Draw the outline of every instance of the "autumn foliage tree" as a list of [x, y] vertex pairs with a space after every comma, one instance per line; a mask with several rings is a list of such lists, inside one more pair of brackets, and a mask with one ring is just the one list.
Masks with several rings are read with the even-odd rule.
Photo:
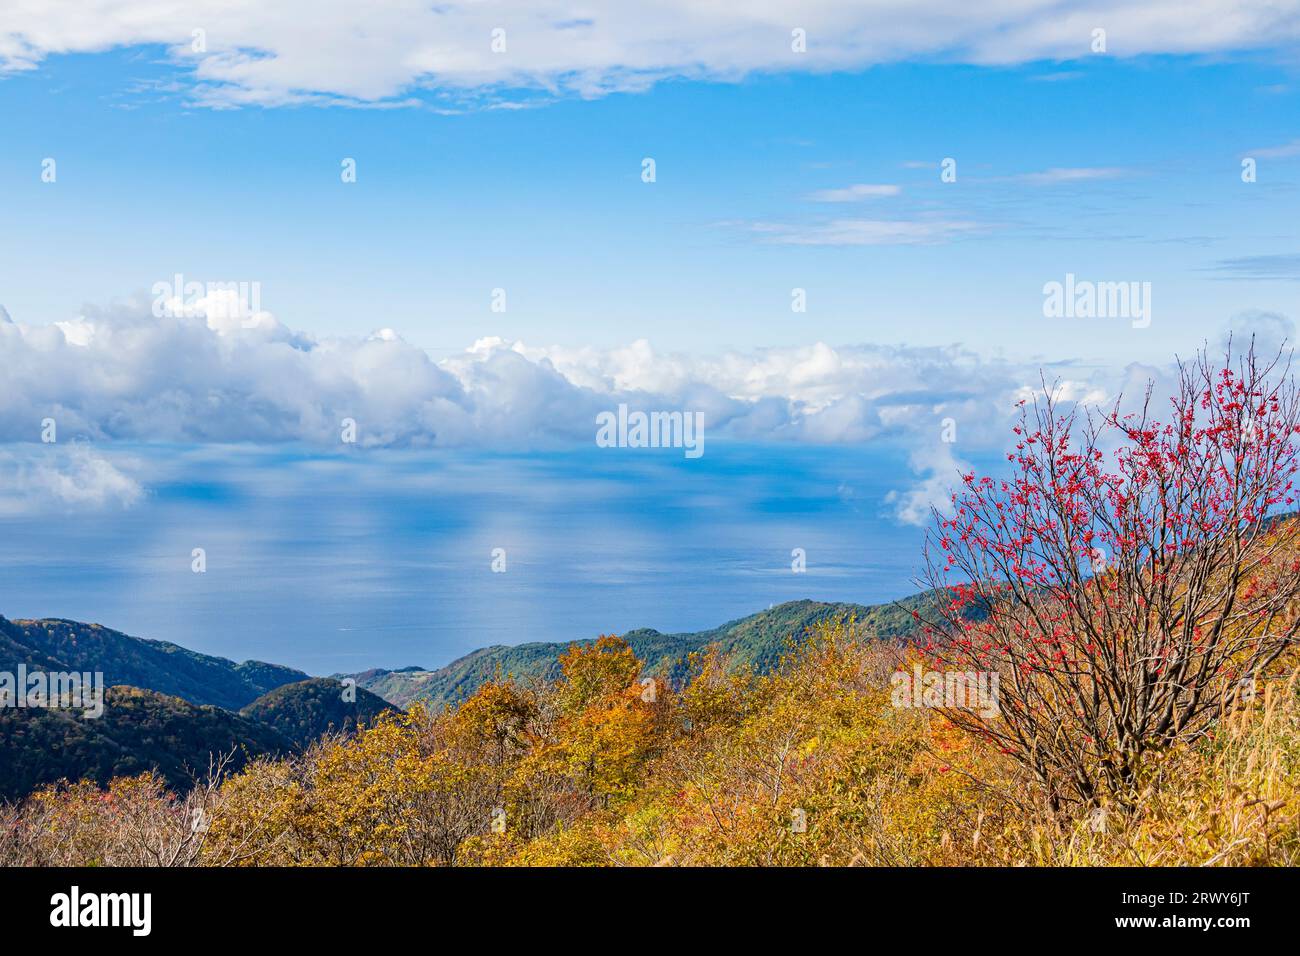
[[1281, 355], [1262, 359], [1252, 346], [1212, 362], [1205, 352], [1180, 365], [1167, 416], [1160, 420], [1151, 383], [1136, 412], [1125, 412], [1121, 401], [1105, 412], [1067, 408], [1051, 391], [1022, 405], [1008, 479], [964, 475], [951, 518], [939, 515], [927, 547], [927, 581], [946, 597], [925, 624], [928, 651], [941, 669], [991, 671], [1000, 675], [1000, 713], [993, 717], [964, 707], [949, 711], [950, 719], [1018, 760], [1037, 777], [1057, 809], [1106, 803], [1133, 806], [1146, 754], [1201, 734], [1295, 641], [1300, 622], [1290, 606], [1300, 592], [1300, 562], [1278, 515], [1293, 508], [1300, 412], [1289, 362]]

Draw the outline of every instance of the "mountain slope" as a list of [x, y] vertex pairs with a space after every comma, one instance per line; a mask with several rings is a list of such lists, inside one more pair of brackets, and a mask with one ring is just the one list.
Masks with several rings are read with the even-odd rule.
[[[915, 630], [911, 611], [929, 604], [930, 597], [922, 593], [891, 604], [871, 606], [805, 600], [785, 603], [706, 631], [665, 635], [652, 629], [637, 629], [623, 635], [651, 673], [671, 675], [687, 655], [716, 643], [736, 666], [749, 665], [760, 671], [770, 670], [778, 661], [788, 639], [801, 637], [813, 625], [828, 619], [853, 618], [870, 634], [885, 640], [906, 637]], [[524, 678], [553, 678], [558, 672], [558, 657], [573, 643], [584, 644], [590, 641], [496, 645], [479, 649], [437, 670], [404, 669], [399, 671], [373, 670], [352, 675], [361, 686], [403, 708], [419, 700], [437, 706], [454, 705], [470, 696], [482, 684], [500, 675]]]
[[87, 720], [78, 710], [0, 708], [0, 799], [19, 799], [41, 785], [64, 779], [75, 781], [86, 777], [105, 784], [111, 777], [157, 770], [174, 788], [185, 789], [191, 781], [191, 770], [201, 776], [208, 768], [210, 755], [234, 752], [233, 768], [240, 767], [251, 757], [292, 752], [295, 744], [273, 728], [217, 707], [196, 705], [176, 697], [131, 687], [109, 687], [102, 717]]
[[[136, 638], [102, 627], [63, 620], [9, 621], [0, 616], [0, 670], [32, 669], [103, 672], [110, 688], [103, 717], [88, 720], [74, 710], [0, 709], [0, 798], [22, 797], [44, 783], [85, 777], [103, 782], [114, 776], [156, 769], [173, 787], [185, 788], [193, 771], [205, 771], [210, 755], [237, 750], [236, 767], [253, 755], [288, 753], [331, 731], [348, 731], [394, 705], [403, 708], [417, 700], [440, 706], [462, 702], [482, 684], [497, 677], [550, 678], [558, 675], [558, 658], [574, 641], [483, 647], [438, 670], [365, 671], [357, 676], [356, 702], [345, 702], [339, 680], [312, 677], [287, 667], [253, 661], [238, 664], [164, 642]], [[786, 603], [706, 631], [672, 634], [641, 628], [624, 635], [649, 672], [673, 677], [688, 654], [716, 644], [734, 665], [766, 671], [775, 666], [787, 644], [821, 621], [854, 618], [869, 634], [883, 638], [906, 637], [913, 629], [911, 610], [927, 603], [927, 595], [918, 595], [890, 605], [869, 606], [801, 601]]]
[[0, 616], [0, 670], [14, 670], [19, 663], [48, 670], [103, 672], [106, 686], [129, 685], [179, 697], [194, 704], [213, 705], [235, 711], [277, 687], [306, 679], [310, 676], [288, 667], [254, 661], [239, 663], [198, 653], [171, 643], [132, 637], [96, 624], [85, 624], [59, 619], [9, 621]]
[[392, 705], [382, 698], [359, 686], [355, 687], [355, 702], [344, 701], [344, 686], [340, 681], [329, 678], [314, 678], [276, 688], [242, 709], [241, 715], [272, 728], [302, 747], [329, 732], [348, 732], [356, 728], [358, 722], [370, 723], [383, 711], [392, 709]]

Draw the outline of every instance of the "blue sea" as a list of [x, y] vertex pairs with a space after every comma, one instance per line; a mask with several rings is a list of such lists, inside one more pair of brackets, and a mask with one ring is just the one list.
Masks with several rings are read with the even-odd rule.
[[[95, 449], [140, 483], [145, 493], [130, 507], [51, 509], [0, 516], [0, 614], [10, 617], [64, 617], [239, 660], [258, 659], [291, 665], [315, 674], [416, 665], [435, 668], [483, 645], [580, 639], [647, 626], [666, 632], [707, 629], [780, 602], [802, 598], [875, 604], [914, 592], [924, 529], [898, 521], [887, 497], [915, 481], [902, 450], [879, 446], [751, 445], [714, 440], [699, 460], [670, 449], [565, 449], [509, 454], [460, 449], [406, 451], [357, 449], [346, 454], [280, 446], [100, 445]], [[792, 550], [806, 552], [806, 572], [792, 571]], [[194, 573], [192, 554], [202, 548], [207, 571]], [[505, 572], [493, 571], [493, 550], [503, 548]]]

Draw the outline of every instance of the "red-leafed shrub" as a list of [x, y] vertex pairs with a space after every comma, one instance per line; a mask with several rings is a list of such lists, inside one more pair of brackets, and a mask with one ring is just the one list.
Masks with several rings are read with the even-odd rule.
[[927, 547], [927, 582], [951, 597], [925, 625], [928, 649], [943, 670], [995, 672], [999, 678], [999, 714], [957, 707], [949, 717], [1026, 765], [1046, 787], [1054, 805], [1134, 802], [1144, 754], [1201, 734], [1228, 707], [1235, 705], [1295, 639], [1300, 622], [1291, 604], [1300, 592], [1300, 562], [1278, 516], [1294, 508], [1300, 410], [1288, 360], [1258, 358], [1253, 345], [1247, 352], [1212, 362], [1204, 352], [1180, 366], [1167, 417], [1159, 421], [1151, 385], [1136, 412], [1071, 409], [1045, 388], [1042, 397], [1022, 404], [1008, 479], [964, 475], [951, 517], [939, 515]]

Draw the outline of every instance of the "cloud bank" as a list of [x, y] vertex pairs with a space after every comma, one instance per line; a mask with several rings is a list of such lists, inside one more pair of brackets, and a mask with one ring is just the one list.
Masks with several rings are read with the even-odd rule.
[[[452, 0], [434, 5], [417, 0], [371, 0], [367, 3], [291, 0], [270, 4], [196, 0], [181, 4], [136, 0], [6, 0], [0, 31], [0, 71], [30, 70], [54, 54], [94, 52], [143, 45], [161, 45], [193, 82], [193, 100], [213, 106], [278, 105], [309, 102], [390, 103], [425, 90], [454, 94], [493, 89], [533, 89], [556, 95], [596, 96], [613, 91], [639, 90], [669, 77], [732, 80], [755, 71], [829, 71], [918, 58], [1000, 65], [1045, 59], [1066, 60], [1092, 55], [1094, 29], [1106, 30], [1108, 55], [1209, 54], [1273, 49], [1293, 52], [1300, 35], [1300, 4], [1293, 0], [1246, 4], [1220, 0], [1148, 0], [1140, 5], [1109, 0], [1002, 0], [978, 5], [947, 0], [838, 0], [737, 3], [703, 0], [576, 5], [570, 0]], [[803, 53], [794, 33], [804, 31]]]
[[198, 442], [301, 442], [337, 445], [345, 419], [357, 422], [357, 444], [366, 447], [524, 445], [592, 439], [595, 415], [624, 402], [635, 408], [702, 411], [711, 434], [758, 440], [836, 443], [902, 436], [948, 415], [980, 423], [1006, 412], [1030, 370], [982, 361], [964, 349], [869, 345], [834, 348], [825, 344], [700, 356], [659, 353], [644, 339], [613, 349], [542, 347], [494, 338], [481, 339], [463, 352], [437, 362], [387, 328], [360, 339], [317, 339], [286, 327], [266, 312], [244, 323], [194, 312], [158, 318], [142, 301], [86, 311], [75, 319], [49, 326], [23, 326], [0, 309], [0, 441], [39, 441], [44, 421], [53, 419], [60, 439]]
[[[0, 310], [0, 442], [39, 442], [52, 421], [60, 442], [303, 443], [339, 448], [352, 421], [358, 447], [489, 447], [533, 449], [594, 442], [596, 416], [623, 403], [638, 410], [702, 412], [709, 437], [763, 442], [836, 443], [889, 442], [908, 450], [921, 484], [894, 499], [902, 517], [914, 521], [944, 493], [965, 456], [1004, 451], [1015, 403], [1041, 389], [1044, 376], [1064, 401], [1101, 406], [1121, 394], [1140, 395], [1146, 379], [1168, 380], [1170, 370], [1139, 366], [1082, 373], [1066, 364], [1044, 370], [1037, 364], [987, 360], [960, 346], [812, 345], [704, 355], [657, 352], [645, 339], [612, 349], [537, 346], [495, 338], [481, 339], [463, 352], [436, 362], [389, 328], [355, 339], [320, 339], [289, 329], [267, 312], [239, 322], [194, 311], [158, 318], [144, 300], [97, 309], [51, 326], [24, 326]], [[108, 463], [84, 455], [30, 480], [66, 504], [133, 503], [142, 489]], [[1238, 339], [1254, 333], [1268, 349], [1294, 338], [1294, 326], [1283, 315], [1258, 313], [1238, 315], [1231, 328]]]
[[[0, 442], [39, 442], [52, 421], [59, 443], [129, 441], [198, 443], [293, 442], [340, 448], [347, 422], [355, 422], [355, 443], [362, 447], [495, 447], [526, 449], [594, 442], [596, 416], [626, 402], [632, 409], [702, 412], [708, 436], [767, 442], [842, 443], [889, 441], [914, 449], [913, 464], [929, 483], [897, 503], [905, 518], [915, 518], [950, 480], [960, 462], [938, 439], [947, 421], [955, 423], [962, 449], [1000, 448], [1014, 401], [1037, 376], [1037, 368], [982, 360], [964, 348], [818, 344], [701, 356], [658, 352], [644, 339], [613, 349], [541, 347], [489, 337], [440, 362], [387, 328], [356, 339], [320, 339], [289, 329], [266, 312], [239, 322], [193, 309], [160, 318], [142, 301], [95, 310], [51, 326], [24, 326], [0, 311]], [[131, 505], [143, 493], [136, 481], [85, 450], [23, 475], [13, 487], [59, 506]]]

